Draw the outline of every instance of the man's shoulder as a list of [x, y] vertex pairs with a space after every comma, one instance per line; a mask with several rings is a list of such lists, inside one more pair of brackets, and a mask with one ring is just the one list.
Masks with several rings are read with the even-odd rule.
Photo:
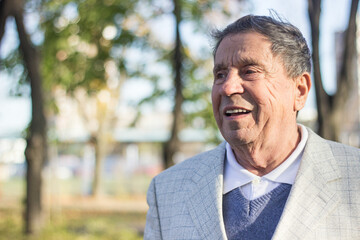
[[309, 144], [310, 144], [308, 153], [313, 154], [319, 160], [318, 158], [321, 158], [320, 161], [326, 160], [330, 156], [336, 161], [332, 163], [337, 165], [341, 169], [343, 173], [348, 173], [350, 169], [360, 169], [360, 149], [355, 147], [354, 147], [341, 143], [325, 139], [310, 131], [309, 138]]
[[[357, 169], [357, 171], [360, 171], [360, 149], [355, 147], [350, 146], [340, 143], [332, 141], [327, 141], [331, 149], [332, 153], [334, 157], [338, 163], [338, 164], [342, 169], [343, 167], [346, 172], [353, 172], [353, 170]], [[358, 176], [358, 173], [355, 174]]]
[[177, 178], [175, 177], [185, 178], [190, 175], [205, 169], [215, 167], [211, 164], [215, 161], [220, 164], [224, 163], [216, 160], [220, 157], [225, 155], [225, 143], [223, 142], [215, 148], [198, 154], [179, 163], [165, 170], [155, 177], [156, 179]]
[[344, 144], [341, 143], [328, 140], [326, 140], [330, 146], [332, 150], [335, 155], [347, 154], [349, 155], [360, 156], [360, 149], [355, 147]]
[[310, 134], [310, 144], [313, 144], [321, 150], [321, 148], [325, 146], [329, 146], [335, 158], [336, 157], [340, 157], [351, 156], [359, 158], [360, 156], [360, 149], [355, 147], [354, 147], [341, 143], [325, 139], [319, 136], [315, 133], [308, 129]]

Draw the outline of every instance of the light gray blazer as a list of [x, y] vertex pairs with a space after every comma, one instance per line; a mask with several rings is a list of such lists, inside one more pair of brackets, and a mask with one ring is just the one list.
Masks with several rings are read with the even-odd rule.
[[[272, 239], [278, 240], [311, 239], [335, 240], [360, 239], [360, 149], [350, 147], [337, 143], [324, 140], [308, 129], [309, 137], [295, 182], [292, 188], [280, 220]], [[149, 208], [145, 230], [144, 239], [164, 239], [168, 240], [181, 239], [227, 239], [223, 222], [222, 207], [223, 170], [225, 155], [225, 144], [223, 143], [215, 149], [198, 155], [166, 170], [153, 179], [149, 188], [147, 198]]]

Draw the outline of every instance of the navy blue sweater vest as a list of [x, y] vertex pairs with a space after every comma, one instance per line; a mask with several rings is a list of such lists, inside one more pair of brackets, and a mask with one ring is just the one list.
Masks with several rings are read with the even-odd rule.
[[268, 193], [254, 200], [249, 200], [245, 198], [241, 192], [240, 188], [237, 188], [229, 192], [223, 196], [223, 214], [226, 232], [228, 239], [262, 240], [271, 239], [273, 235], [282, 213], [292, 185], [283, 183]]

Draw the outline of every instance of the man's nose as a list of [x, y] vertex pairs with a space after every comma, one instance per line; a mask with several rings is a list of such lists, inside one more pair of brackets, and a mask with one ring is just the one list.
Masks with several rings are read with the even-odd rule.
[[230, 96], [234, 94], [242, 94], [244, 91], [243, 83], [244, 83], [238, 72], [239, 71], [230, 71], [227, 76], [222, 86], [222, 93], [227, 96]]

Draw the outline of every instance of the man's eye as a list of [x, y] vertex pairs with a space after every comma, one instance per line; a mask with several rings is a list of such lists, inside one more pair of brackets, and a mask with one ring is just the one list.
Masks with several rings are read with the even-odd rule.
[[248, 69], [249, 70], [245, 70], [245, 74], [251, 74], [256, 73], [256, 71]]
[[225, 77], [225, 74], [220, 72], [221, 73], [216, 73], [216, 77], [215, 75], [216, 79], [221, 79]]

